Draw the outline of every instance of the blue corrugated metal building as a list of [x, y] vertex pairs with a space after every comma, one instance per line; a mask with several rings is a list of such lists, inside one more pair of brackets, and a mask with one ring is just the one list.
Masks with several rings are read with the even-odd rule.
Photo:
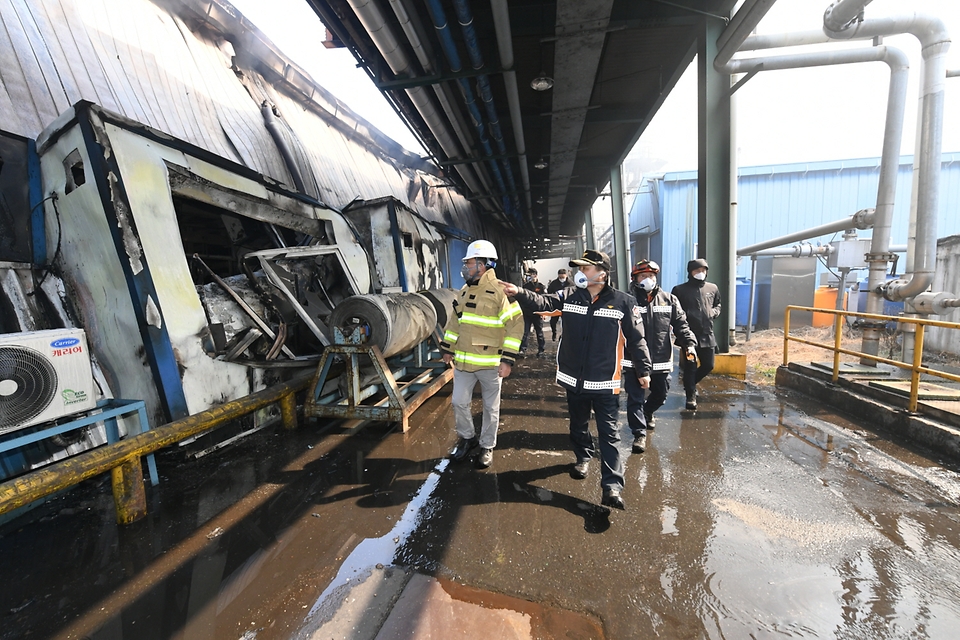
[[[742, 247], [847, 217], [862, 209], [875, 207], [879, 177], [879, 158], [744, 167], [739, 170], [739, 193], [737, 246]], [[633, 261], [648, 256], [661, 264], [663, 285], [668, 288], [686, 280], [685, 263], [697, 254], [697, 171], [686, 171], [645, 178], [630, 209], [630, 225]], [[937, 237], [960, 234], [960, 152], [943, 153]], [[902, 156], [899, 170], [892, 233], [892, 244], [905, 244], [907, 240], [912, 176], [912, 156]], [[750, 259], [740, 259], [737, 276], [749, 277]], [[809, 240], [824, 243], [840, 239], [840, 233]], [[870, 230], [859, 231], [860, 237], [870, 237]]]

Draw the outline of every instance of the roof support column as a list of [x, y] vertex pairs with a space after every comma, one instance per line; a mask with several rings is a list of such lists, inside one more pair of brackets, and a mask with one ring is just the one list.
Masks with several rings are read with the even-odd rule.
[[[596, 241], [594, 233], [592, 210], [592, 208], [588, 208], [585, 213], [584, 216], [585, 236], [584, 237], [585, 249], [596, 249]], [[580, 257], [579, 253], [576, 257]]]
[[718, 286], [723, 302], [721, 315], [715, 320], [715, 333], [719, 351], [724, 354], [730, 350], [729, 317], [735, 308], [734, 289], [729, 285], [733, 276], [735, 255], [731, 252], [731, 236], [735, 236], [737, 230], [731, 228], [729, 213], [730, 203], [730, 146], [731, 142], [730, 119], [730, 77], [716, 71], [712, 65], [717, 53], [717, 41], [725, 25], [719, 20], [706, 19], [698, 42], [698, 230], [698, 256], [707, 259], [710, 264], [709, 280]]
[[628, 291], [629, 284], [630, 264], [629, 240], [624, 208], [624, 202], [622, 182], [622, 166], [619, 164], [611, 169], [610, 180], [612, 203], [612, 211], [614, 235], [614, 243], [615, 263], [617, 288], [622, 291]]

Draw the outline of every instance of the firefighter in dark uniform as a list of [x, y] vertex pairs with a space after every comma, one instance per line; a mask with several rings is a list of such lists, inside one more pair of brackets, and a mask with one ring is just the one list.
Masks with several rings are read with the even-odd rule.
[[[644, 328], [645, 337], [652, 361], [651, 383], [647, 397], [634, 376], [624, 375], [624, 385], [628, 395], [627, 406], [628, 422], [634, 437], [632, 449], [634, 453], [643, 453], [646, 446], [646, 430], [655, 428], [654, 412], [665, 403], [670, 384], [670, 374], [673, 370], [673, 358], [674, 350], [670, 338], [672, 327], [676, 345], [680, 347], [682, 360], [696, 357], [697, 341], [687, 322], [686, 316], [678, 299], [674, 295], [663, 290], [657, 280], [660, 269], [656, 262], [649, 260], [638, 261], [632, 270], [630, 290], [639, 305]], [[633, 365], [625, 360], [624, 367], [628, 368]]]
[[[568, 275], [567, 269], [563, 268], [558, 270], [557, 278], [549, 282], [547, 286], [547, 294], [553, 294], [562, 291], [571, 285]], [[556, 341], [558, 337], [558, 324], [560, 320], [560, 314], [551, 315], [550, 324], [552, 337], [552, 341]]]
[[[524, 332], [520, 347], [520, 353], [524, 354], [531, 327], [535, 330], [538, 346], [537, 357], [543, 357], [545, 346], [545, 340], [543, 332], [543, 317], [531, 311], [523, 310], [524, 328]], [[537, 269], [532, 267], [527, 269], [524, 281], [523, 288], [538, 294], [542, 294], [546, 293], [546, 289], [545, 285], [538, 281], [538, 273]]]
[[521, 307], [535, 311], [561, 310], [564, 329], [557, 356], [557, 382], [566, 390], [572, 446], [576, 460], [570, 475], [578, 480], [586, 477], [590, 461], [596, 453], [589, 429], [589, 420], [592, 409], [597, 423], [601, 464], [602, 505], [624, 509], [622, 494], [624, 483], [623, 465], [618, 445], [620, 441], [618, 419], [623, 359], [630, 359], [633, 365], [626, 375], [635, 375], [642, 389], [649, 388], [651, 364], [644, 337], [639, 308], [631, 295], [616, 290], [608, 284], [611, 263], [607, 254], [594, 250], [586, 250], [581, 258], [571, 261], [570, 266], [580, 268], [573, 279], [577, 289], [550, 295], [539, 295], [505, 282], [501, 283], [507, 296], [515, 296]]
[[698, 366], [696, 361], [683, 361], [683, 381], [686, 394], [686, 410], [697, 410], [697, 396], [696, 385], [713, 370], [717, 343], [713, 332], [713, 322], [721, 313], [721, 298], [718, 287], [714, 284], [705, 281], [709, 267], [706, 259], [695, 259], [687, 263], [688, 281], [673, 288], [672, 292], [679, 300], [687, 316], [688, 323], [698, 342], [697, 351]]

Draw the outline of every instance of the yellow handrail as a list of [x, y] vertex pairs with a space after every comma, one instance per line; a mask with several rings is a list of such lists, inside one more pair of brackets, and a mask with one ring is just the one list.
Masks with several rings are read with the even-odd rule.
[[311, 381], [311, 376], [303, 376], [289, 382], [283, 383], [134, 436], [72, 457], [20, 476], [0, 484], [0, 515], [97, 475], [111, 471], [117, 519], [120, 524], [129, 524], [146, 516], [146, 502], [140, 458], [165, 447], [275, 403], [280, 405], [282, 422], [285, 428], [295, 428], [297, 419], [295, 394], [305, 389]]
[[[960, 323], [926, 319], [865, 313], [834, 309], [825, 309], [795, 305], [788, 305], [785, 310], [784, 333], [783, 366], [787, 366], [789, 362], [789, 342], [792, 341], [832, 351], [834, 355], [833, 362], [832, 379], [835, 383], [839, 377], [840, 354], [850, 355], [877, 362], [888, 364], [911, 372], [911, 387], [908, 410], [913, 413], [917, 412], [920, 374], [927, 374], [958, 382], [960, 382], [960, 376], [922, 366], [922, 358], [925, 327], [930, 326], [954, 329], [960, 329]], [[915, 325], [916, 329], [913, 359], [913, 363], [906, 363], [841, 347], [841, 329], [843, 318], [848, 316], [905, 324]], [[833, 345], [790, 336], [790, 311], [803, 311], [835, 314], [834, 330], [835, 334]]]

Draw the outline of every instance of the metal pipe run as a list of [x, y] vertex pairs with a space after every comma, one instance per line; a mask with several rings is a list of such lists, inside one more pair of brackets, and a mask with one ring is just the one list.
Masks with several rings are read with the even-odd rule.
[[[512, 201], [512, 195], [508, 195], [505, 181], [499, 165], [496, 161], [492, 159], [493, 151], [486, 130], [483, 118], [476, 103], [476, 97], [468, 80], [460, 77], [458, 81], [466, 106], [478, 135], [484, 154], [489, 158], [489, 166], [495, 182], [501, 196], [500, 201], [505, 212], [515, 220], [521, 227], [525, 226], [523, 220]], [[444, 8], [439, 0], [427, 0], [426, 6], [433, 22], [443, 51], [452, 72], [457, 73], [462, 70], [462, 63], [455, 43], [450, 32], [449, 25]]]
[[810, 228], [742, 248], [737, 251], [737, 256], [747, 256], [762, 250], [816, 237], [827, 234], [854, 228], [865, 229], [872, 227], [874, 215], [874, 209], [864, 209], [851, 216], [841, 220]]
[[756, 251], [749, 254], [738, 252], [738, 256], [749, 256], [753, 258], [767, 256], [792, 257], [798, 258], [802, 257], [823, 256], [827, 256], [833, 253], [834, 247], [828, 244], [824, 245], [814, 245], [810, 243], [800, 243], [791, 247], [787, 247], [769, 248]]
[[[824, 22], [824, 32], [832, 38], [840, 40], [862, 39], [910, 33], [920, 40], [923, 61], [920, 106], [920, 134], [917, 141], [919, 152], [915, 154], [914, 168], [917, 175], [915, 192], [917, 213], [916, 242], [910, 278], [878, 283], [877, 288], [887, 299], [895, 301], [911, 298], [926, 290], [933, 281], [936, 259], [936, 219], [939, 204], [944, 90], [944, 81], [946, 77], [946, 56], [951, 41], [943, 22], [938, 18], [915, 13], [895, 17], [866, 20], [837, 29], [835, 24]], [[860, 9], [870, 1], [859, 0]], [[858, 3], [849, 2], [850, 9]]]
[[522, 119], [516, 73], [514, 69], [514, 56], [512, 42], [512, 35], [507, 4], [506, 0], [491, 0], [491, 2], [500, 60], [513, 130], [526, 206], [529, 215], [532, 210], [531, 191], [529, 169], [527, 163]]
[[[407, 11], [404, 2], [400, 0], [389, 0], [390, 5], [421, 67], [426, 74], [431, 74], [435, 72], [433, 53], [420, 38], [419, 33]], [[473, 140], [466, 130], [457, 109], [451, 100], [446, 82], [432, 85], [435, 95], [466, 155], [472, 155], [474, 151]], [[485, 190], [489, 192], [493, 190], [489, 177], [478, 167], [463, 164], [456, 168], [460, 173], [474, 171], [477, 175]], [[481, 202], [481, 207], [487, 204]]]
[[740, 48], [743, 43], [750, 35], [777, 0], [746, 0], [716, 41], [718, 49], [714, 64], [714, 68], [719, 72], [726, 72], [722, 69], [726, 64]]
[[[373, 42], [389, 66], [394, 75], [414, 77], [416, 74], [408, 58], [375, 2], [368, 0], [347, 0]], [[451, 135], [441, 115], [436, 109], [423, 87], [412, 87], [405, 90], [409, 97], [448, 158], [461, 158], [460, 150]], [[456, 165], [455, 169], [470, 189], [477, 193], [485, 192], [466, 165]]]

